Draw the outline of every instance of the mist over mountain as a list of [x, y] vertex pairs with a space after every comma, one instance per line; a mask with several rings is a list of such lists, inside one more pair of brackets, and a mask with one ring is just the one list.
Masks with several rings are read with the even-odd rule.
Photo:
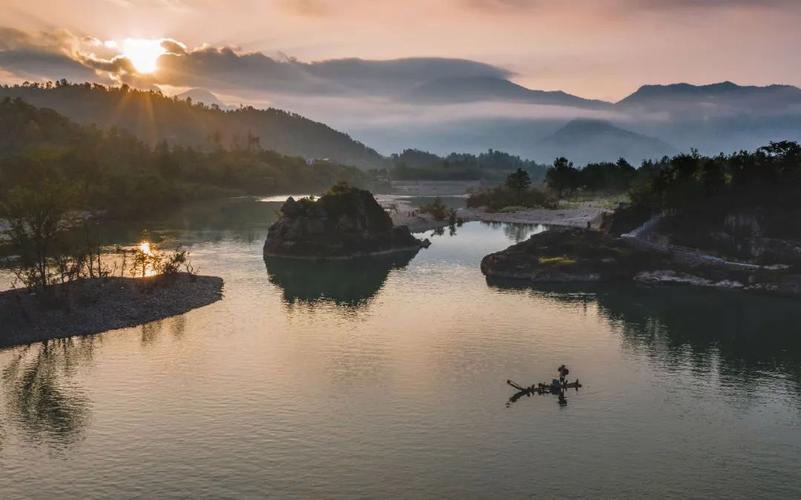
[[[53, 109], [79, 123], [126, 129], [151, 144], [164, 138], [175, 144], [206, 148], [215, 139], [226, 147], [240, 147], [250, 135], [258, 138], [262, 147], [311, 159], [327, 159], [364, 168], [386, 167], [386, 156], [413, 147], [445, 156], [454, 152], [479, 154], [492, 148], [542, 163], [551, 163], [556, 156], [565, 156], [579, 165], [594, 161], [615, 160], [621, 157], [635, 163], [694, 148], [707, 155], [759, 147], [771, 141], [801, 139], [801, 89], [781, 84], [764, 87], [740, 86], [730, 82], [699, 86], [685, 84], [644, 86], [617, 103], [584, 99], [563, 92], [530, 90], [499, 75], [439, 77], [421, 83], [420, 64], [413, 65], [414, 77], [398, 78], [392, 94], [380, 98], [362, 95], [320, 97], [276, 95], [270, 104], [292, 112], [271, 107], [230, 109], [208, 88], [193, 88], [170, 99], [157, 93], [104, 88], [90, 85], [0, 87], [0, 96], [20, 97], [37, 106]], [[368, 65], [360, 70], [370, 78], [384, 78], [388, 72], [402, 72], [403, 66], [384, 67], [376, 73]], [[345, 66], [350, 68], [359, 62], [350, 61]]]
[[590, 109], [610, 109], [613, 105], [602, 101], [585, 99], [560, 91], [551, 91], [531, 90], [505, 79], [493, 77], [472, 77], [470, 78], [445, 78], [428, 81], [413, 88], [407, 96], [408, 99], [417, 100], [434, 104], [479, 101], [491, 101], [495, 100], [559, 106], [571, 106]]
[[539, 142], [539, 147], [544, 155], [551, 158], [556, 157], [567, 157], [578, 164], [584, 164], [593, 162], [612, 161], [622, 158], [637, 162], [650, 158], [657, 158], [667, 155], [675, 154], [677, 150], [670, 145], [658, 139], [622, 129], [602, 120], [577, 119], [572, 121]]
[[349, 122], [338, 125], [382, 151], [395, 151], [409, 146], [420, 147], [440, 153], [457, 150], [474, 151], [496, 148], [541, 162], [552, 161], [555, 153], [580, 163], [623, 156], [634, 162], [694, 148], [705, 154], [714, 154], [758, 147], [772, 141], [801, 139], [801, 89], [788, 85], [740, 86], [730, 82], [698, 86], [687, 84], [663, 85], [646, 85], [617, 103], [588, 100], [560, 92], [537, 92], [503, 79], [480, 79], [436, 80], [417, 87], [411, 91], [409, 104], [420, 112], [406, 122], [400, 117], [385, 126], [379, 123], [364, 127]]

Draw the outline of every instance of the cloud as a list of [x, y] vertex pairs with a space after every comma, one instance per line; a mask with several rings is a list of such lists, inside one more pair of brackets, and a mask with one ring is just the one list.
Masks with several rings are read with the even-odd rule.
[[43, 79], [57, 79], [64, 78], [81, 81], [101, 81], [95, 71], [76, 58], [76, 48], [81, 42], [64, 30], [56, 30], [33, 35], [11, 28], [0, 27], [0, 69], [19, 78], [36, 80]]
[[506, 79], [513, 75], [501, 67], [465, 59], [424, 57], [386, 60], [371, 60], [352, 58], [305, 62], [289, 57], [271, 57], [259, 52], [242, 52], [230, 47], [203, 47], [191, 49], [176, 39], [163, 39], [160, 44], [166, 52], [158, 60], [158, 71], [152, 74], [140, 74], [129, 60], [120, 53], [116, 45], [91, 36], [73, 34], [66, 31], [27, 33], [11, 28], [0, 28], [0, 68], [9, 73], [37, 79], [61, 79], [127, 83], [136, 87], [151, 88], [155, 85], [175, 87], [203, 87], [235, 95], [352, 96], [375, 96], [390, 98], [406, 95], [412, 89], [429, 81], [441, 79], [485, 78]]
[[187, 47], [182, 43], [175, 40], [169, 39], [165, 39], [161, 41], [162, 48], [167, 52], [171, 54], [178, 55], [182, 55], [186, 54]]
[[354, 58], [329, 60], [309, 63], [290, 58], [274, 58], [257, 52], [241, 53], [229, 47], [219, 48], [206, 47], [182, 52], [171, 50], [159, 59], [159, 71], [151, 76], [127, 75], [130, 83], [163, 84], [178, 87], [207, 87], [222, 91], [242, 91], [275, 94], [332, 96], [341, 95], [368, 95], [392, 96], [433, 79], [479, 77], [506, 78], [511, 75], [507, 70], [487, 64], [463, 59], [431, 58], [412, 58], [381, 61]]

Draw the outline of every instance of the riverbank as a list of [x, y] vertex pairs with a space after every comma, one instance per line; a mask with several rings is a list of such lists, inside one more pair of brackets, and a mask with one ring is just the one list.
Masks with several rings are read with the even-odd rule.
[[50, 292], [59, 299], [56, 306], [41, 299], [27, 289], [18, 289], [0, 292], [0, 348], [53, 339], [95, 334], [111, 330], [136, 326], [177, 315], [211, 304], [221, 299], [223, 294], [223, 279], [218, 277], [189, 275], [185, 272], [170, 276], [160, 276], [145, 278], [112, 278], [80, 281], [67, 285], [55, 285]]
[[[583, 202], [569, 207], [553, 209], [529, 209], [512, 212], [490, 212], [483, 208], [461, 208], [456, 211], [457, 218], [465, 222], [476, 221], [527, 224], [538, 224], [554, 226], [585, 228], [589, 227], [598, 228], [603, 214], [611, 211], [607, 208], [592, 202]], [[407, 225], [412, 232], [422, 232], [448, 226], [448, 220], [438, 221], [428, 214], [421, 214], [407, 203], [402, 201], [397, 204], [397, 209], [390, 212], [394, 225]]]

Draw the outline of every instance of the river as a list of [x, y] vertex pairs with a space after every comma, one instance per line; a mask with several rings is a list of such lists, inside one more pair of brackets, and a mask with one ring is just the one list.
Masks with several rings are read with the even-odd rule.
[[[410, 259], [381, 260], [365, 265], [264, 262], [261, 251], [266, 229], [279, 204], [243, 198], [184, 209], [156, 223], [125, 226], [109, 232], [108, 241], [134, 245], [146, 226], [149, 238], [185, 244], [198, 271], [225, 278], [225, 299], [184, 315], [135, 328], [0, 351], [0, 498], [100, 497], [388, 497], [675, 497], [801, 498], [801, 309], [797, 301], [682, 287], [544, 287], [533, 289], [486, 282], [479, 270], [480, 259], [545, 227], [473, 223], [430, 237], [433, 244]], [[553, 395], [526, 397], [506, 406], [515, 391], [504, 383], [509, 378], [526, 385], [551, 379], [564, 362], [585, 387], [567, 393], [565, 406]]]

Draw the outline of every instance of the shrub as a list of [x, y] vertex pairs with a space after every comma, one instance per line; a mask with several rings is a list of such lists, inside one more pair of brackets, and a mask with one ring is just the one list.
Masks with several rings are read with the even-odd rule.
[[534, 208], [547, 208], [551, 209], [557, 207], [557, 201], [541, 190], [536, 188], [531, 188], [521, 191], [503, 186], [499, 186], [494, 188], [478, 191], [471, 194], [467, 202], [468, 207], [486, 207], [491, 211], [499, 211], [511, 207]]
[[417, 209], [421, 213], [428, 214], [438, 221], [442, 221], [449, 217], [455, 219], [456, 218], [455, 211], [449, 209], [438, 196], [432, 202], [422, 205]]

